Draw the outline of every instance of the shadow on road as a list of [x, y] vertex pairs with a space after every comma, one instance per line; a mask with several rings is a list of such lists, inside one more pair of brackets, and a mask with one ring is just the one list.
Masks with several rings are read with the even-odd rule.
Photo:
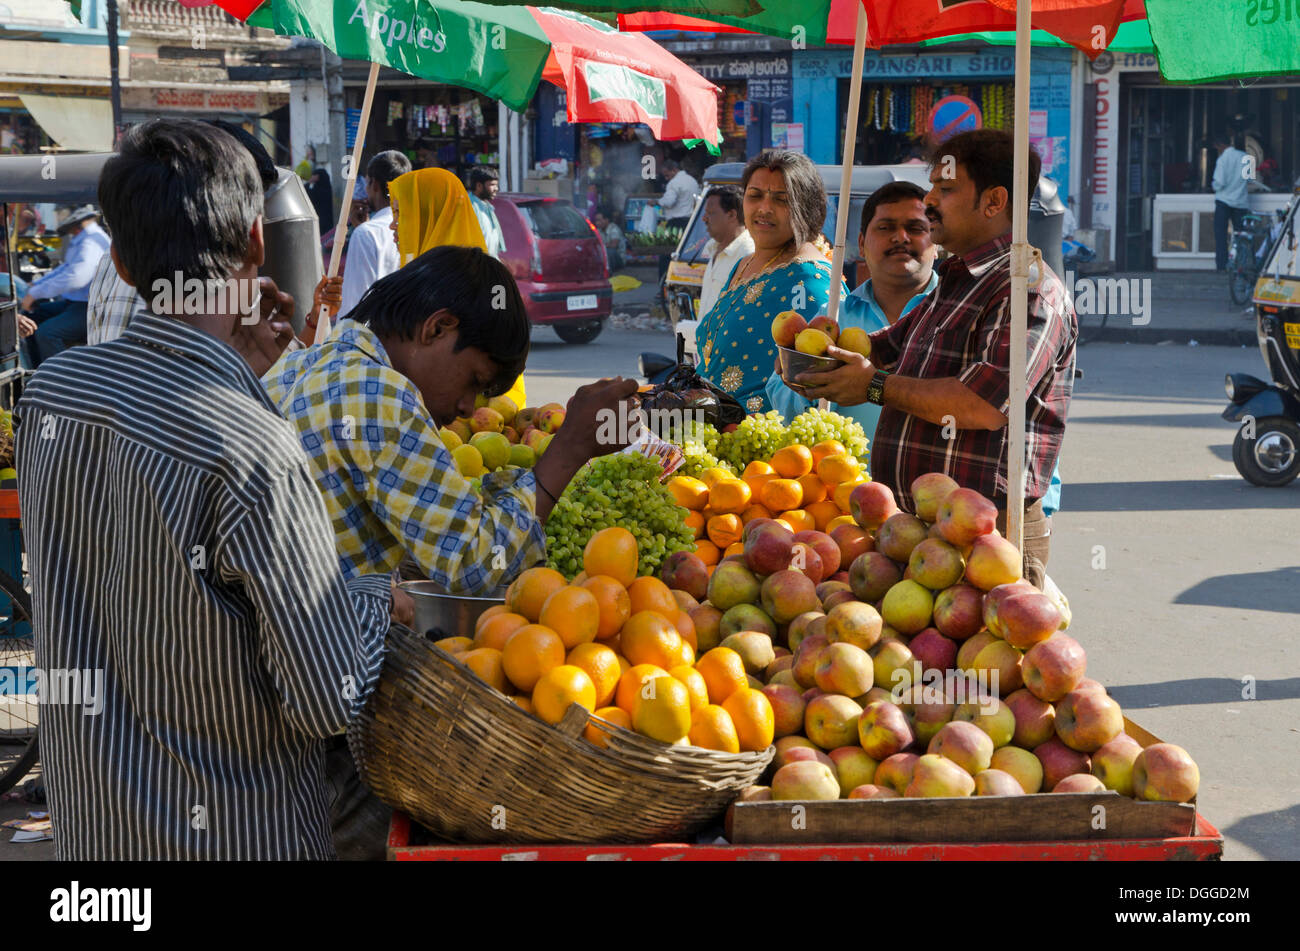
[[1226, 838], [1231, 838], [1250, 847], [1266, 860], [1295, 860], [1300, 857], [1300, 850], [1297, 846], [1298, 839], [1296, 834], [1300, 815], [1300, 805], [1293, 805], [1285, 809], [1248, 816], [1220, 830]]
[[1210, 453], [1222, 461], [1229, 462], [1233, 462], [1232, 447], [1229, 443], [1207, 447]]
[[1265, 571], [1216, 576], [1204, 579], [1174, 598], [1172, 603], [1271, 611], [1294, 615], [1300, 597], [1296, 594], [1300, 587], [1300, 566]]
[[1104, 424], [1124, 426], [1151, 426], [1163, 428], [1202, 428], [1214, 424], [1219, 418], [1217, 414], [1213, 416], [1190, 413], [1101, 415], [1095, 416], [1080, 413], [1070, 416], [1071, 424]]
[[[1243, 686], [1242, 681], [1228, 678], [1195, 678], [1154, 683], [1121, 685], [1107, 690], [1111, 697], [1123, 707], [1132, 708], [1248, 702], [1242, 698]], [[1257, 680], [1254, 686], [1256, 701], [1273, 700], [1288, 700], [1300, 698], [1300, 678], [1289, 678], [1278, 680]]]
[[[1218, 509], [1295, 509], [1300, 501], [1300, 481], [1280, 489], [1254, 487], [1242, 481], [1189, 479], [1182, 480], [1134, 482], [1068, 483], [1063, 488], [1063, 509], [1072, 512], [1151, 511], [1204, 511], [1209, 504]], [[1207, 501], [1207, 489], [1212, 493], [1212, 502]]]

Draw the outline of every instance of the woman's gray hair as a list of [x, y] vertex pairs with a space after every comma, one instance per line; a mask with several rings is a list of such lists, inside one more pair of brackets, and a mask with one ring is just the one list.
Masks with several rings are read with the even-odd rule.
[[751, 178], [758, 169], [782, 172], [789, 200], [792, 228], [797, 247], [814, 241], [823, 228], [827, 211], [827, 198], [820, 174], [812, 161], [801, 153], [785, 149], [767, 149], [746, 164], [742, 177], [742, 188], [747, 189]]

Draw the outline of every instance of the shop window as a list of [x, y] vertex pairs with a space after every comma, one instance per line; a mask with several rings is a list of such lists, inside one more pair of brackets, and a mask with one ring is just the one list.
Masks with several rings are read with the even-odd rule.
[[1211, 253], [1215, 251], [1214, 216], [1213, 212], [1206, 212], [1198, 215], [1199, 244], [1197, 250], [1203, 253]]
[[1165, 253], [1188, 253], [1194, 250], [1192, 243], [1194, 212], [1161, 212], [1161, 243], [1160, 252]]

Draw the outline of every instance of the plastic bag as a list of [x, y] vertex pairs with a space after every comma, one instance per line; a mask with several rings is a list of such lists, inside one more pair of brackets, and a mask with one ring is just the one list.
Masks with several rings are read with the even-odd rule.
[[[677, 338], [677, 366], [663, 382], [640, 396], [640, 406], [644, 411], [679, 412], [681, 420], [700, 418], [719, 429], [732, 424], [739, 424], [748, 415], [736, 399], [699, 375], [695, 366], [683, 363], [685, 339], [679, 334]], [[651, 417], [651, 429], [655, 418]], [[676, 417], [667, 417], [671, 422]]]
[[648, 203], [642, 208], [637, 230], [642, 233], [652, 233], [656, 230], [657, 224], [657, 211], [654, 205]]

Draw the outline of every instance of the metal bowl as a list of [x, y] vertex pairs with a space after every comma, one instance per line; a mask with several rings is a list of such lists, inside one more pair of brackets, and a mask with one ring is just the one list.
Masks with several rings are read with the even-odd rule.
[[791, 382], [803, 372], [832, 370], [842, 365], [840, 361], [833, 357], [811, 355], [783, 347], [778, 347], [782, 379], [786, 386], [796, 393], [807, 398], [812, 398], [802, 384]]
[[410, 595], [414, 603], [414, 629], [419, 633], [438, 638], [449, 636], [473, 636], [475, 625], [482, 614], [492, 607], [504, 603], [505, 588], [501, 588], [486, 596], [476, 597], [449, 594], [435, 582], [428, 580], [400, 582], [399, 587]]

